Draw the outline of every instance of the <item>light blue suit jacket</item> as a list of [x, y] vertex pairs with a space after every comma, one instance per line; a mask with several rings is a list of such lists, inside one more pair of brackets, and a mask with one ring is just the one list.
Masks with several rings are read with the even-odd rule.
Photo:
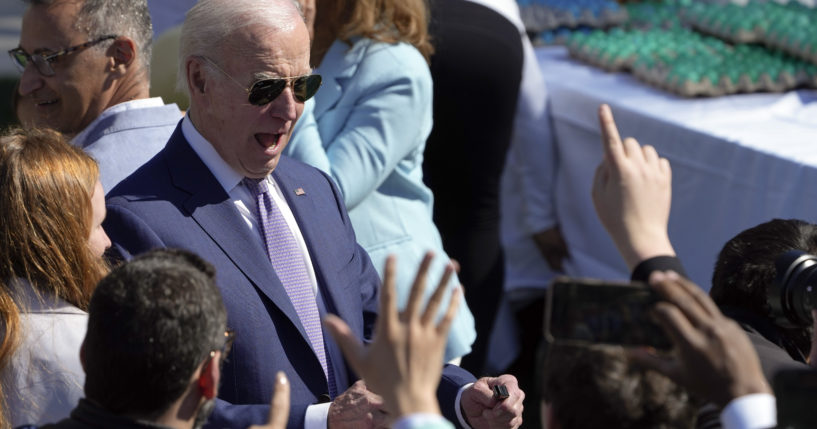
[[147, 107], [126, 110], [107, 116], [100, 120], [93, 122], [71, 143], [80, 147], [98, 162], [100, 171], [100, 180], [106, 194], [120, 182], [149, 160], [163, 148], [183, 115], [175, 103], [161, 106]]
[[[426, 293], [430, 294], [448, 259], [444, 251], [439, 233], [432, 220], [433, 193], [422, 182], [422, 165], [425, 142], [432, 125], [432, 82], [427, 63], [420, 53], [410, 44], [386, 44], [359, 38], [352, 48], [337, 40], [327, 52], [318, 71], [323, 77], [323, 85], [314, 98], [307, 103], [285, 153], [327, 172], [336, 181], [348, 210], [358, 241], [368, 253], [381, 277], [385, 259], [390, 254], [397, 255], [399, 270], [397, 285], [400, 307], [405, 305], [417, 267], [427, 250], [432, 250], [436, 255]], [[469, 353], [476, 335], [473, 318], [463, 299], [450, 333], [445, 356], [450, 359]]]

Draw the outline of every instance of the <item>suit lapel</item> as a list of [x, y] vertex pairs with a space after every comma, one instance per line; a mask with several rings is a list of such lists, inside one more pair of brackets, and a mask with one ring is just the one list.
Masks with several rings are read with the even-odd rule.
[[[205, 232], [221, 249], [233, 263], [249, 280], [283, 312], [300, 333], [307, 345], [310, 343], [298, 316], [283, 286], [275, 273], [263, 247], [248, 227], [228, 195], [206, 166], [192, 149], [184, 138], [179, 126], [168, 144], [169, 154], [175, 165], [185, 165], [185, 170], [171, 169], [171, 174], [174, 185], [192, 194], [183, 204], [185, 209]], [[221, 285], [228, 288], [233, 285]]]
[[346, 81], [354, 75], [365, 52], [366, 44], [358, 45], [352, 50], [348, 44], [341, 41], [335, 41], [325, 56], [317, 70], [322, 76], [325, 81], [316, 95], [316, 104], [314, 112], [315, 118], [319, 119], [325, 112], [333, 108], [341, 98]]
[[[326, 257], [334, 258], [335, 256], [330, 254], [331, 247], [327, 246], [320, 249], [315, 249], [314, 244], [320, 242], [321, 238], [327, 235], [320, 232], [326, 222], [303, 220], [313, 218], [317, 215], [317, 208], [314, 202], [313, 195], [308, 186], [285, 173], [280, 166], [290, 160], [283, 158], [281, 164], [273, 173], [273, 177], [280, 187], [295, 218], [298, 222], [298, 226], [305, 241], [319, 285], [326, 284], [327, 274], [324, 269], [335, 265], [323, 261]], [[320, 291], [324, 295], [324, 299], [330, 312], [337, 313], [334, 303], [338, 302], [333, 295], [331, 290], [321, 286]]]

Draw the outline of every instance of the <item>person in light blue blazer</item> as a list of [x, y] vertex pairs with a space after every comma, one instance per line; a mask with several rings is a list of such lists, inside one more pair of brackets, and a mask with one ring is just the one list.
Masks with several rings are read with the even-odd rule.
[[[316, 5], [312, 59], [323, 79], [323, 85], [312, 103], [308, 102], [284, 153], [327, 172], [337, 183], [359, 242], [368, 253], [380, 276], [388, 254], [396, 255], [401, 267], [397, 280], [398, 305], [405, 306], [415, 270], [426, 251], [432, 250], [437, 256], [433, 271], [440, 274], [448, 262], [439, 233], [432, 219], [433, 195], [422, 181], [422, 166], [425, 143], [432, 126], [432, 82], [427, 60], [432, 49], [427, 36], [427, 11], [423, 0], [379, 2], [377, 7], [365, 1], [349, 0], [337, 2], [317, 0]], [[456, 359], [469, 353], [476, 336], [473, 317], [467, 305], [461, 305], [450, 332], [445, 355], [446, 360]], [[460, 280], [453, 278], [450, 287], [455, 287]], [[392, 22], [386, 22], [384, 16], [392, 16]], [[382, 12], [391, 9], [391, 15]]]

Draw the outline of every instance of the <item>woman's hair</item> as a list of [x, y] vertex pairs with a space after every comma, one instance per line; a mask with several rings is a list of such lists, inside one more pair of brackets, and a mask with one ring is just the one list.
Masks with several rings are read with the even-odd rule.
[[351, 45], [351, 37], [360, 36], [387, 43], [407, 42], [417, 48], [428, 61], [433, 51], [428, 32], [429, 11], [426, 0], [317, 0], [316, 9], [315, 35], [316, 43], [328, 47], [334, 39], [339, 39]]
[[[19, 302], [15, 302], [15, 283], [21, 284], [28, 283], [38, 297], [54, 295], [84, 310], [87, 308], [93, 288], [108, 271], [105, 261], [93, 255], [88, 245], [92, 225], [92, 209], [91, 200], [99, 174], [97, 163], [80, 149], [69, 145], [61, 134], [55, 131], [12, 129], [0, 137], [0, 243], [0, 372], [7, 366], [20, 338]], [[9, 423], [0, 411], [0, 427], [8, 427]], [[0, 385], [0, 399], [4, 395]]]

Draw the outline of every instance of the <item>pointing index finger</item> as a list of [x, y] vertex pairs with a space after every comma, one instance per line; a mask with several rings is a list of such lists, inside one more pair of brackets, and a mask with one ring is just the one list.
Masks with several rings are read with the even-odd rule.
[[605, 158], [610, 162], [615, 162], [624, 157], [624, 147], [621, 139], [610, 108], [608, 104], [602, 104], [599, 109], [599, 118], [602, 136], [602, 142]]

